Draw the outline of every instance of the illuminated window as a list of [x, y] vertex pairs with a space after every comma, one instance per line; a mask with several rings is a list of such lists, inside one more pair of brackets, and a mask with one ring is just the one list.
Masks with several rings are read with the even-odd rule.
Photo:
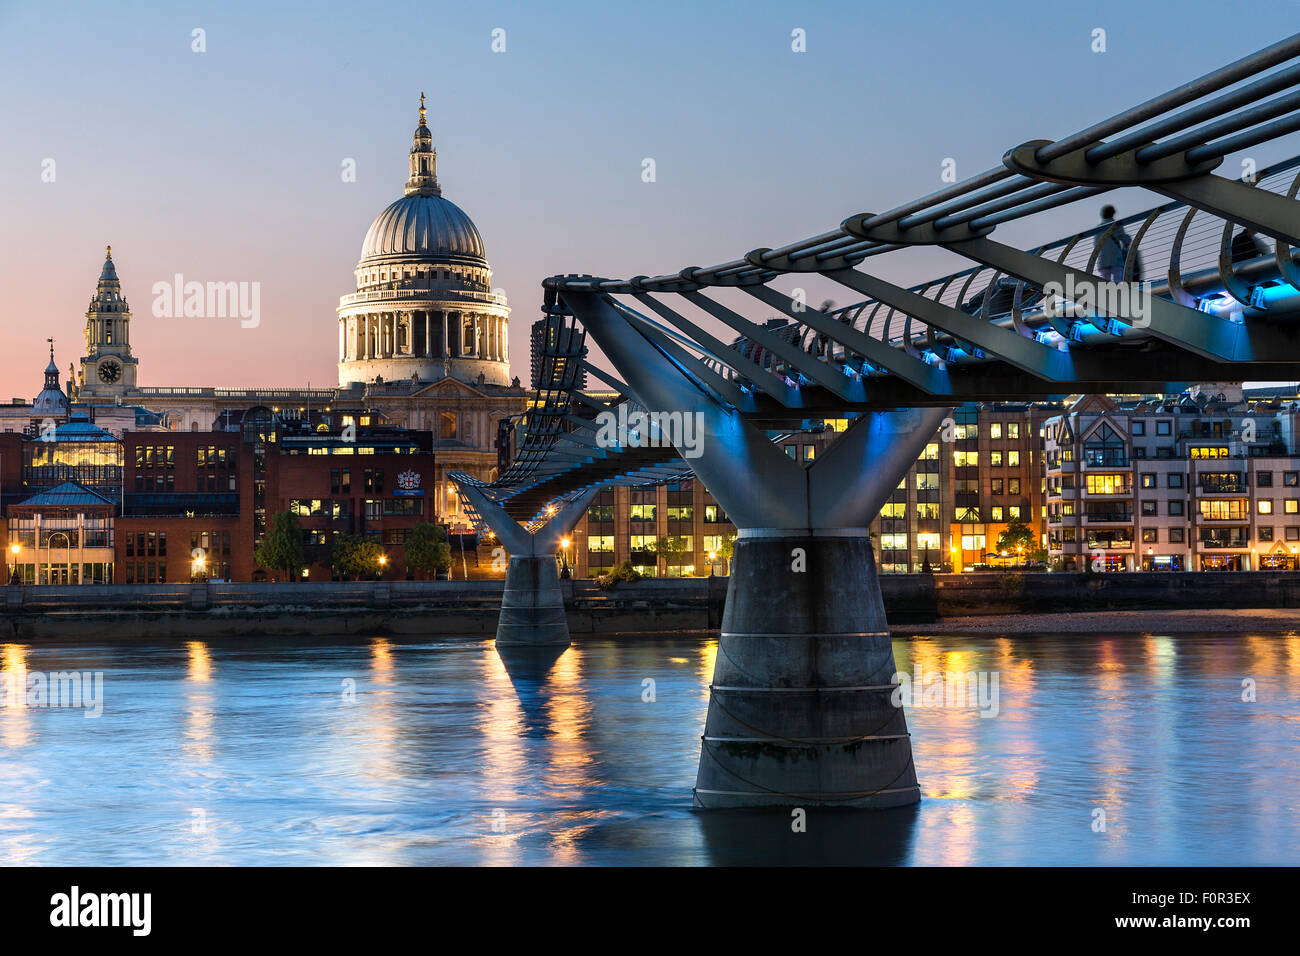
[[1209, 520], [1243, 520], [1246, 516], [1245, 502], [1239, 499], [1203, 499], [1199, 502], [1201, 515]]
[[1128, 475], [1124, 474], [1089, 473], [1086, 477], [1086, 489], [1088, 494], [1128, 494]]

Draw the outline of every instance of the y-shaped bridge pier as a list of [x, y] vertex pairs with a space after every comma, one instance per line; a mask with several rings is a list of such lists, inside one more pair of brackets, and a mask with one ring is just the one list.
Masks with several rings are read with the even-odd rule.
[[499, 645], [569, 645], [570, 635], [556, 563], [556, 556], [563, 538], [570, 533], [600, 490], [599, 484], [586, 489], [531, 533], [479, 488], [470, 483], [459, 483], [458, 488], [492, 530], [509, 555], [496, 640]]
[[711, 692], [695, 798], [701, 808], [792, 804], [876, 807], [913, 803], [919, 798], [904, 713], [891, 703], [895, 665], [867, 526], [937, 430], [946, 408], [866, 413], [810, 467], [792, 460], [734, 408], [708, 392], [641, 334], [631, 320], [602, 294], [565, 293], [564, 299], [625, 380], [635, 400], [649, 409], [671, 409], [695, 416], [700, 454], [689, 463], [739, 529]]

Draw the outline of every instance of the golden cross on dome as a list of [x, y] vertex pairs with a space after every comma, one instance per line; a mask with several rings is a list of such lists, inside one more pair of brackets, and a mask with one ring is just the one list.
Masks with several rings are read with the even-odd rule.
[[420, 121], [422, 125], [425, 123], [426, 110], [425, 101], [425, 93], [422, 91], [420, 95], [421, 102], [419, 110], [420, 116]]

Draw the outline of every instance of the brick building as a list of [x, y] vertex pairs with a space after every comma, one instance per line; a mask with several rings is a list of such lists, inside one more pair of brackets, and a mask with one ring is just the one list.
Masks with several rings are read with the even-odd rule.
[[351, 442], [337, 434], [280, 435], [279, 441], [265, 445], [265, 499], [267, 512], [288, 511], [297, 516], [303, 528], [310, 566], [304, 570], [303, 579], [330, 580], [333, 576], [328, 563], [329, 545], [335, 533], [374, 535], [383, 546], [388, 561], [382, 578], [403, 579], [409, 575], [403, 546], [411, 528], [420, 523], [439, 521], [433, 510], [433, 494], [437, 480], [432, 434], [425, 432], [362, 429]]
[[122, 502], [114, 533], [118, 583], [174, 583], [195, 580], [250, 580], [254, 571], [252, 556], [253, 528], [252, 489], [253, 457], [239, 432], [126, 433], [123, 437], [124, 476]]

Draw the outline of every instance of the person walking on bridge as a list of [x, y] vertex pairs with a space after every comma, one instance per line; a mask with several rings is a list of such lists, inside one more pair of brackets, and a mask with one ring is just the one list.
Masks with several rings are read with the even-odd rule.
[[[1112, 282], [1123, 281], [1125, 261], [1128, 257], [1132, 240], [1122, 225], [1112, 225], [1115, 215], [1115, 207], [1107, 203], [1100, 211], [1101, 223], [1094, 237], [1094, 249], [1100, 248], [1097, 258], [1096, 267], [1097, 273], [1106, 280]], [[1131, 281], [1141, 282], [1141, 262], [1139, 257], [1135, 262]]]

